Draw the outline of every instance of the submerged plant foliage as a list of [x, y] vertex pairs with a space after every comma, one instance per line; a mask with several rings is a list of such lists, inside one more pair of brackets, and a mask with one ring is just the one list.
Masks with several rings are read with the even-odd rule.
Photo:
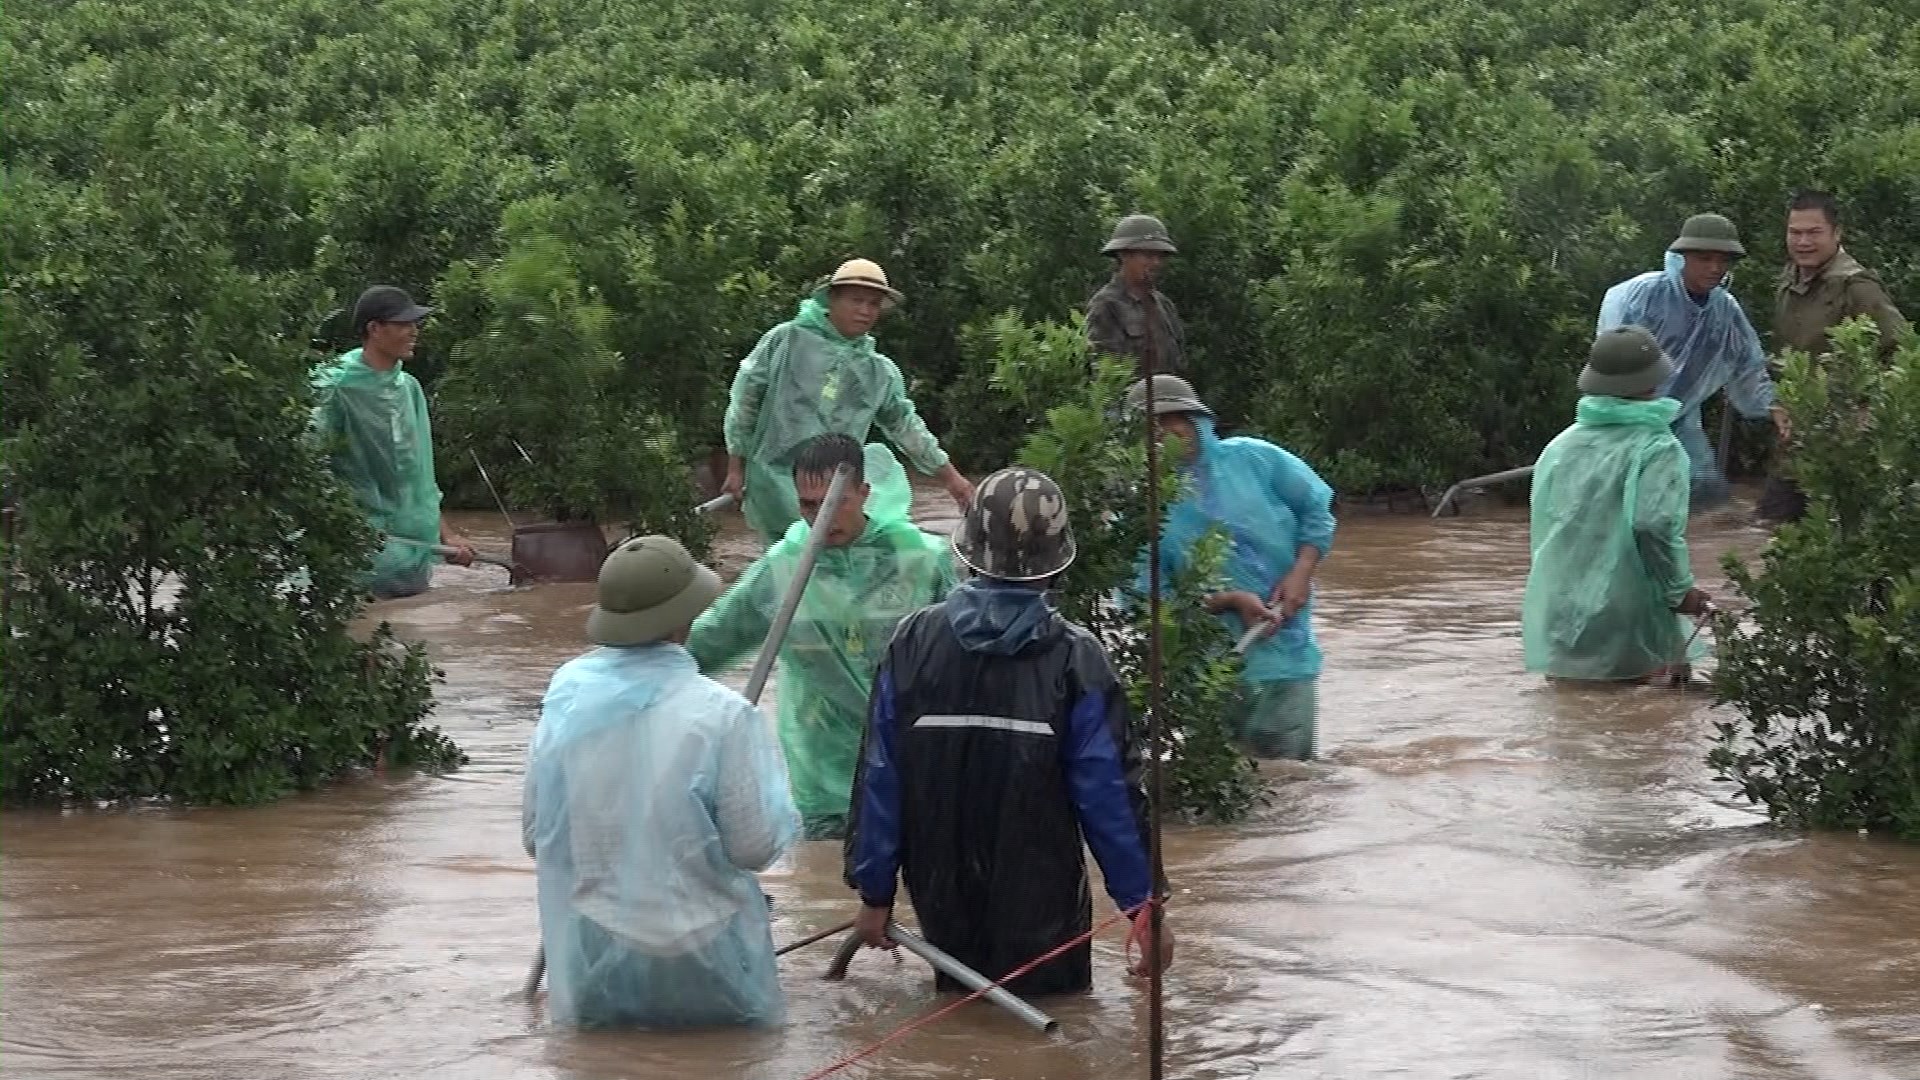
[[1789, 352], [1781, 396], [1792, 417], [1795, 440], [1790, 469], [1810, 499], [1805, 519], [1779, 528], [1756, 569], [1729, 554], [1727, 573], [1751, 607], [1745, 620], [1723, 619], [1718, 689], [1739, 711], [1739, 720], [1717, 724], [1721, 741], [1708, 760], [1775, 819], [1797, 826], [1859, 828], [1920, 840], [1920, 342], [1910, 341], [1884, 368], [1875, 355], [1877, 332], [1864, 317], [1834, 331], [1835, 351], [1820, 359]]
[[[1034, 426], [1019, 455], [1020, 463], [1046, 472], [1062, 487], [1077, 546], [1077, 558], [1059, 582], [1061, 610], [1100, 637], [1134, 705], [1137, 738], [1147, 745], [1150, 606], [1135, 581], [1149, 543], [1144, 426], [1139, 417], [1124, 415], [1121, 405], [1133, 365], [1109, 359], [1091, 362], [1080, 322], [1027, 325], [1007, 315], [993, 323], [990, 333], [997, 342], [995, 383]], [[1161, 667], [1165, 808], [1170, 812], [1217, 823], [1239, 819], [1259, 800], [1260, 788], [1252, 760], [1235, 745], [1226, 718], [1240, 701], [1239, 661], [1223, 628], [1200, 604], [1202, 594], [1213, 589], [1227, 552], [1225, 534], [1216, 529], [1196, 553], [1189, 571], [1161, 583]], [[1162, 510], [1180, 494], [1175, 450], [1163, 447], [1157, 489]]]

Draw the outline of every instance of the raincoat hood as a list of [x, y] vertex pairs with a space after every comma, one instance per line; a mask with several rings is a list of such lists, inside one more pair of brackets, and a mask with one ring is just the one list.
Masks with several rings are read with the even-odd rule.
[[[1664, 257], [1664, 273], [1682, 293], [1692, 297], [1686, 290], [1682, 274], [1685, 262], [1683, 253], [1668, 251]], [[1733, 271], [1729, 270], [1708, 294], [1705, 300], [1710, 302], [1716, 293], [1729, 296]]]
[[1043, 636], [1052, 626], [1055, 613], [1044, 592], [1024, 585], [974, 578], [962, 583], [949, 594], [945, 608], [949, 622], [964, 648], [971, 652], [1000, 656], [1012, 656]]
[[1664, 397], [1650, 400], [1639, 400], [1600, 395], [1583, 395], [1576, 405], [1576, 423], [1587, 426], [1622, 425], [1636, 425], [1654, 428], [1669, 427], [1682, 409], [1682, 403], [1676, 399]]
[[794, 320], [796, 324], [820, 335], [835, 345], [854, 349], [863, 353], [874, 352], [874, 342], [871, 334], [864, 334], [857, 338], [850, 338], [841, 333], [830, 321], [826, 304], [817, 298], [809, 297], [800, 304]]
[[[1331, 546], [1335, 524], [1331, 513], [1332, 491], [1305, 462], [1269, 442], [1248, 436], [1219, 438], [1212, 417], [1192, 416], [1199, 450], [1181, 472], [1189, 482], [1188, 490], [1168, 511], [1161, 539], [1162, 581], [1186, 568], [1193, 549], [1212, 528], [1224, 529], [1228, 546], [1221, 585], [1266, 596], [1293, 566], [1302, 544], [1311, 544], [1324, 556]], [[1256, 643], [1244, 657], [1243, 680], [1257, 683], [1313, 678], [1320, 672], [1321, 655], [1311, 629], [1311, 601], [1280, 630]], [[1238, 614], [1228, 610], [1217, 617], [1232, 637], [1238, 638], [1245, 629]], [[1142, 553], [1134, 590], [1143, 595], [1148, 588], [1146, 556]]]

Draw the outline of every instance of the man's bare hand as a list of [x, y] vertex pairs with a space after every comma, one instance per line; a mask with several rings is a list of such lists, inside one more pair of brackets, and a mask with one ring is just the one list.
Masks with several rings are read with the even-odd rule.
[[854, 920], [854, 932], [865, 945], [870, 948], [897, 949], [897, 944], [886, 934], [886, 926], [891, 916], [891, 907], [871, 907], [863, 903]]

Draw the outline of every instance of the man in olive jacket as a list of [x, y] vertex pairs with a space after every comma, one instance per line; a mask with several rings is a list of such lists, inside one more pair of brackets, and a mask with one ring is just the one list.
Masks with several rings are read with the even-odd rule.
[[[1822, 191], [1801, 191], [1788, 202], [1787, 237], [1789, 260], [1778, 281], [1774, 342], [1775, 354], [1790, 348], [1818, 356], [1831, 350], [1830, 330], [1838, 324], [1861, 315], [1870, 316], [1878, 327], [1880, 356], [1891, 357], [1908, 325], [1873, 271], [1867, 269], [1841, 247], [1840, 208], [1832, 195]], [[1770, 524], [1796, 520], [1804, 514], [1806, 501], [1796, 484], [1776, 464], [1756, 507], [1757, 517]]]
[[1086, 335], [1094, 353], [1136, 358], [1138, 371], [1144, 376], [1144, 357], [1150, 344], [1155, 350], [1155, 371], [1177, 373], [1184, 368], [1184, 329], [1174, 304], [1155, 287], [1163, 263], [1178, 251], [1161, 220], [1150, 215], [1136, 214], [1121, 218], [1101, 253], [1113, 257], [1116, 271], [1110, 281], [1090, 298], [1086, 307]]

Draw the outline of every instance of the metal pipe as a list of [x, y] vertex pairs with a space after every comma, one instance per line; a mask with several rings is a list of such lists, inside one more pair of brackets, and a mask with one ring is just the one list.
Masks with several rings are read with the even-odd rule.
[[[782, 956], [822, 940], [852, 929], [855, 925], [853, 920], [848, 920], [844, 922], [778, 948], [775, 952], [776, 957]], [[855, 941], [857, 947], [857, 937]]]
[[[1147, 331], [1142, 361], [1146, 383], [1145, 443], [1149, 571], [1148, 710], [1149, 790], [1149, 871], [1152, 891], [1158, 893], [1162, 863], [1163, 733], [1161, 586], [1161, 528], [1159, 498], [1160, 481], [1156, 414], [1153, 407], [1158, 353], [1159, 293], [1150, 289], [1147, 298]], [[1152, 916], [1156, 895], [1149, 901], [1149, 990], [1148, 1043], [1150, 1080], [1162, 1080], [1164, 1067], [1163, 984], [1161, 966], [1161, 920]]]
[[823, 975], [824, 980], [838, 981], [844, 978], [852, 959], [863, 944], [858, 934], [854, 934], [845, 939], [837, 950], [834, 958]]
[[1458, 493], [1463, 489], [1476, 489], [1492, 484], [1531, 475], [1534, 470], [1534, 464], [1460, 481], [1448, 488], [1433, 511], [1432, 518], [1438, 518], [1453, 501]]
[[824, 546], [829, 524], [837, 514], [851, 483], [851, 467], [844, 464], [837, 467], [827, 492], [815, 517], [792, 582], [771, 625], [765, 642], [747, 681], [744, 693], [749, 702], [757, 704], [758, 698], [769, 676], [777, 652], [787, 633], [820, 550]]
[[546, 967], [546, 961], [543, 944], [537, 949], [533, 964], [523, 986], [523, 992], [526, 997], [531, 998], [536, 994]]
[[1058, 1028], [1057, 1021], [960, 962], [956, 959], [890, 920], [886, 928], [888, 936], [902, 947], [924, 960], [936, 969], [1000, 1006], [1043, 1033], [1050, 1033]]
[[[475, 551], [472, 561], [494, 565], [511, 570], [516, 566], [511, 559], [481, 552]], [[435, 553], [444, 557], [450, 557], [458, 553], [458, 549], [448, 545], [435, 544], [430, 546]]]
[[735, 500], [734, 494], [728, 492], [698, 505], [694, 508], [696, 513], [708, 513], [717, 512], [730, 506]]

